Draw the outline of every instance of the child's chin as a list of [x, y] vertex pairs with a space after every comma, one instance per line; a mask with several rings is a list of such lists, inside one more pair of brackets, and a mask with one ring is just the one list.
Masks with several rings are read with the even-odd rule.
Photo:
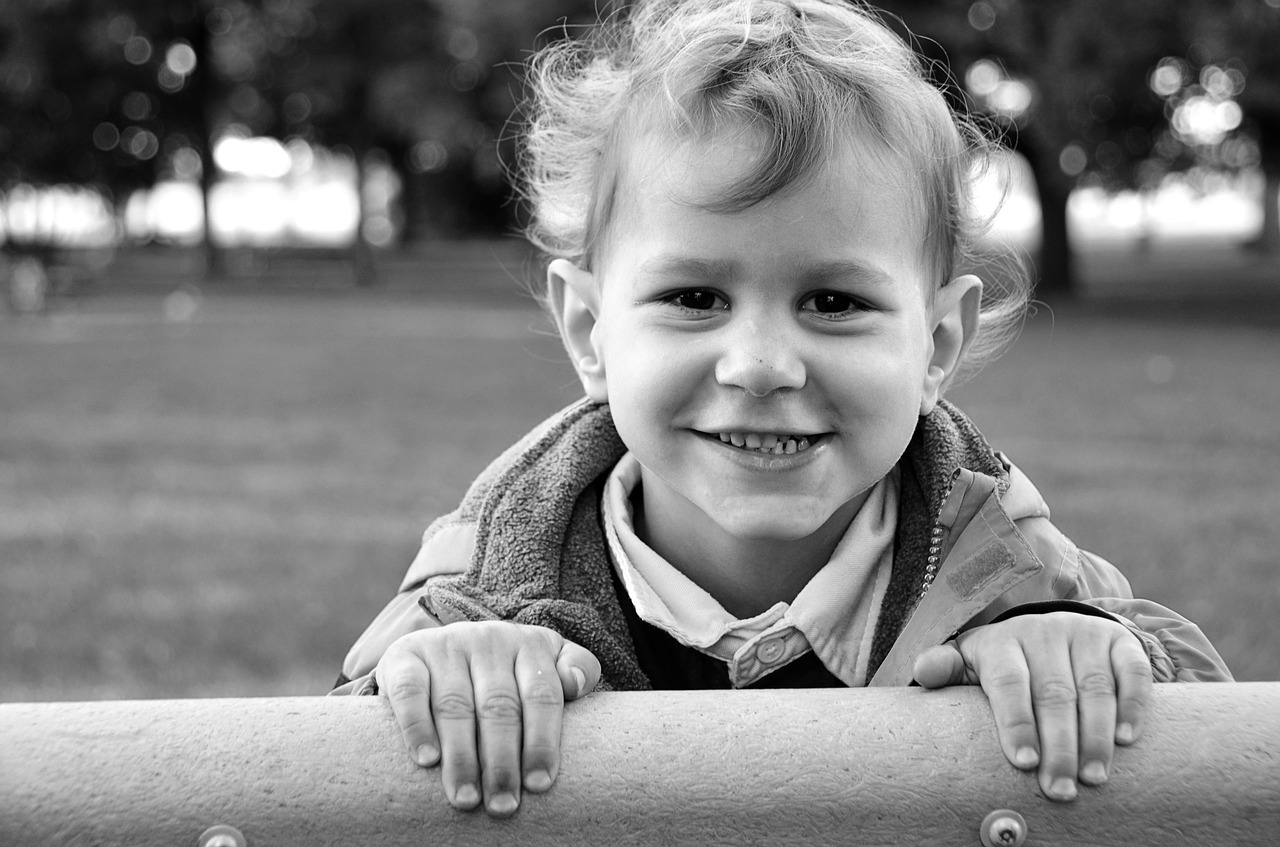
[[811, 516], [796, 515], [782, 516], [775, 511], [769, 510], [758, 513], [740, 512], [718, 522], [725, 531], [737, 538], [748, 541], [773, 542], [799, 541], [808, 537], [822, 528], [823, 522]]

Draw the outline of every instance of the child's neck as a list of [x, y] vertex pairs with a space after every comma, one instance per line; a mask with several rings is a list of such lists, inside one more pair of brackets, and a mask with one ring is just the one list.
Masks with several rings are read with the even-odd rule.
[[750, 618], [763, 612], [780, 602], [791, 603], [813, 576], [828, 563], [835, 549], [866, 497], [866, 493], [841, 507], [817, 532], [803, 538], [783, 540], [741, 538], [725, 532], [696, 510], [689, 508], [664, 509], [662, 503], [645, 502], [641, 491], [634, 499], [634, 525], [637, 536], [663, 558], [713, 597], [731, 614], [738, 618]]

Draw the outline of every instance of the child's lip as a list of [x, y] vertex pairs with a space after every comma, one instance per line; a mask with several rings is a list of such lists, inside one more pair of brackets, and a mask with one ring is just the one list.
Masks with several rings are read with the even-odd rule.
[[[698, 436], [715, 444], [748, 454], [761, 455], [793, 456], [808, 452], [826, 441], [830, 433], [823, 432], [811, 434], [804, 434], [786, 430], [769, 431], [752, 429], [738, 430], [720, 430], [709, 432], [695, 429], [691, 431]], [[753, 449], [745, 449], [741, 446], [727, 441], [721, 433], [737, 435], [786, 435], [794, 442], [800, 442], [798, 450], [779, 453], [760, 452]]]
[[772, 435], [778, 436], [787, 435], [797, 438], [806, 437], [812, 441], [829, 433], [803, 428], [789, 428], [785, 426], [774, 428], [754, 426], [744, 427], [730, 427], [693, 430], [696, 434], [718, 440], [721, 434], [752, 434], [761, 436]]
[[824, 433], [806, 437], [808, 444], [802, 449], [797, 448], [792, 452], [777, 452], [748, 449], [724, 442], [717, 433], [706, 433], [699, 430], [691, 430], [694, 434], [712, 446], [716, 453], [736, 465], [755, 471], [780, 471], [793, 470], [808, 466], [826, 452], [831, 433]]

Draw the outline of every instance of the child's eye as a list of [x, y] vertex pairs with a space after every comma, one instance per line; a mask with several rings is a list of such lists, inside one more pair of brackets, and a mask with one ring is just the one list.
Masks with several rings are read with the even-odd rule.
[[848, 295], [832, 291], [823, 291], [812, 295], [804, 300], [800, 305], [801, 311], [810, 312], [824, 318], [830, 318], [847, 317], [856, 312], [861, 311], [864, 307], [861, 303]]
[[706, 289], [689, 289], [676, 292], [665, 298], [665, 302], [669, 303], [685, 311], [694, 312], [722, 311], [728, 309], [728, 303], [714, 291]]

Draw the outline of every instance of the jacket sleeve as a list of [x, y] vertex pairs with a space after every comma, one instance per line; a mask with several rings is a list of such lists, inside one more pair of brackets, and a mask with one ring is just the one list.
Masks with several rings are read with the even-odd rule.
[[425, 582], [435, 577], [461, 573], [466, 570], [475, 546], [475, 527], [459, 510], [434, 521], [424, 533], [422, 545], [402, 580], [398, 593], [375, 618], [349, 650], [336, 685], [330, 694], [376, 694], [378, 689], [372, 674], [382, 656], [394, 641], [409, 633], [443, 625], [439, 619], [419, 603]]
[[1115, 566], [1106, 560], [1087, 551], [1077, 550], [1079, 573], [1074, 588], [1065, 599], [1081, 601], [1110, 614], [1130, 629], [1142, 642], [1151, 661], [1156, 682], [1183, 682], [1234, 681], [1223, 659], [1197, 625], [1167, 608], [1152, 601], [1133, 598], [1127, 581]]
[[382, 656], [390, 645], [402, 636], [415, 631], [440, 626], [441, 622], [423, 608], [417, 601], [422, 591], [415, 589], [400, 591], [375, 618], [352, 646], [343, 664], [341, 675], [330, 695], [357, 694], [375, 694], [379, 691], [373, 673]]
[[1046, 567], [1046, 576], [1051, 583], [1046, 596], [1035, 598], [1026, 595], [997, 620], [1022, 614], [1068, 611], [1107, 616], [1128, 627], [1142, 643], [1150, 661], [1154, 680], [1160, 682], [1234, 681], [1227, 665], [1197, 625], [1173, 611], [1152, 601], [1134, 598], [1129, 582], [1119, 569], [1102, 557], [1079, 549], [1043, 516], [1018, 521], [1018, 526]]
[[1100, 556], [1081, 550], [1051, 522], [1049, 508], [1031, 482], [1007, 457], [1001, 457], [1010, 475], [1010, 486], [1002, 501], [1019, 532], [1044, 566], [1041, 580], [1030, 580], [1026, 589], [1016, 592], [1015, 604], [1005, 615], [1073, 609], [1087, 614], [1104, 613], [1128, 627], [1142, 643], [1147, 652], [1155, 681], [1232, 681], [1233, 677], [1219, 654], [1196, 624], [1155, 602], [1134, 598], [1129, 582], [1115, 565]]

